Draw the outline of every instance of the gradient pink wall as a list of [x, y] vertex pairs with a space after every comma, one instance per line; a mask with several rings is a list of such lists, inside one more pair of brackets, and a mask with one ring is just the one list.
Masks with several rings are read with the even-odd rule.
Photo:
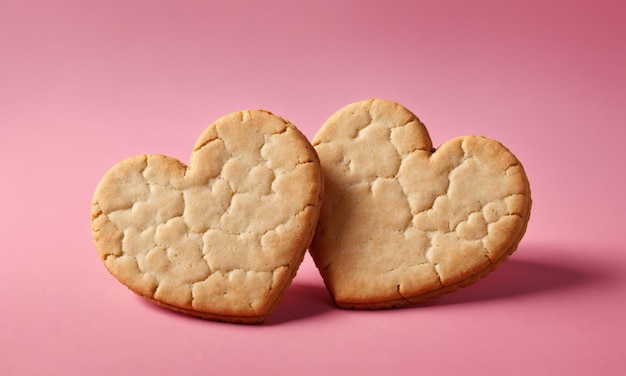
[[[626, 3], [619, 1], [266, 1], [0, 1], [0, 225], [4, 271], [0, 275], [0, 374], [201, 374], [211, 373], [352, 374], [621, 374], [626, 366], [626, 265], [624, 231], [626, 76]], [[235, 326], [197, 320], [163, 311], [135, 297], [106, 272], [94, 251], [89, 232], [90, 199], [96, 184], [107, 168], [129, 155], [161, 152], [187, 161], [195, 139], [206, 126], [221, 115], [242, 109], [264, 108], [288, 118], [311, 138], [327, 117], [345, 104], [372, 97], [392, 98], [414, 111], [427, 124], [435, 145], [460, 134], [481, 134], [502, 141], [522, 160], [531, 181], [534, 205], [528, 232], [514, 256], [488, 278], [471, 287], [420, 306], [391, 311], [355, 312], [334, 309], [309, 257], [269, 324], [262, 326]]]

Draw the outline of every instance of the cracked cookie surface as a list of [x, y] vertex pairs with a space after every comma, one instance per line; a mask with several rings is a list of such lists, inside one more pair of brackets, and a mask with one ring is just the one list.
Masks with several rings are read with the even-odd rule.
[[289, 122], [268, 112], [258, 110], [234, 113], [220, 118], [202, 133], [195, 145], [188, 166], [175, 159], [160, 155], [139, 155], [124, 160], [109, 170], [100, 181], [95, 191], [92, 204], [92, 232], [97, 251], [109, 271], [132, 291], [163, 306], [186, 313], [210, 319], [247, 323], [261, 322], [267, 319], [295, 275], [313, 235], [321, 204], [323, 180], [317, 155], [306, 138]]
[[375, 98], [348, 105], [329, 118], [314, 138], [313, 144], [318, 153], [325, 176], [325, 200], [310, 252], [335, 302], [339, 307], [369, 309], [394, 307], [425, 300], [473, 283], [491, 271], [514, 252], [525, 231], [531, 208], [530, 188], [522, 165], [512, 153], [498, 142], [481, 136], [464, 136], [447, 141], [435, 152], [425, 127], [415, 115], [397, 103]]

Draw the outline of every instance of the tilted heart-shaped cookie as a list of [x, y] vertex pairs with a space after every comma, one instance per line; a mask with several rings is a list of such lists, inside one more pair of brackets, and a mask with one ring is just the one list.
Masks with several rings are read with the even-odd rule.
[[201, 134], [195, 145], [188, 167], [176, 159], [159, 155], [140, 155], [122, 161], [107, 172], [97, 186], [92, 203], [92, 232], [97, 251], [111, 274], [136, 293], [165, 307], [205, 318], [232, 322], [253, 323], [266, 320], [291, 282], [312, 238], [321, 205], [323, 179], [316, 153], [305, 137], [295, 126], [281, 118], [265, 111], [246, 111], [227, 115], [219, 119]]
[[314, 138], [313, 144], [319, 155], [325, 178], [325, 200], [310, 252], [335, 302], [339, 307], [370, 309], [393, 307], [424, 300], [470, 284], [487, 274], [514, 252], [525, 231], [531, 208], [530, 188], [522, 165], [510, 151], [496, 141], [478, 136], [468, 136], [449, 140], [434, 152], [427, 130], [415, 115], [397, 103], [378, 99], [359, 102], [346, 106], [329, 118]]

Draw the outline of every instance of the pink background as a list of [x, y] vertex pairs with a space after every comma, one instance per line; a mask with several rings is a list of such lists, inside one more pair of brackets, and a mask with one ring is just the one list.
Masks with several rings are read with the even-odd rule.
[[[268, 1], [0, 1], [0, 219], [2, 266], [0, 274], [0, 375], [132, 374], [302, 374], [519, 374], [618, 375], [626, 370], [626, 248], [625, 231], [626, 3], [619, 0], [559, 1]], [[106, 272], [92, 245], [89, 219], [91, 195], [103, 172], [123, 158], [140, 153], [168, 154], [187, 162], [195, 138], [218, 116], [242, 109], [265, 108], [291, 120], [311, 139], [327, 116], [346, 104], [373, 96], [396, 100], [414, 111], [428, 126], [435, 145], [460, 134], [482, 134], [502, 141], [522, 160], [531, 181], [534, 203], [529, 229], [517, 252], [487, 279], [451, 295], [404, 309], [373, 312], [344, 311], [334, 308], [308, 255], [281, 305], [266, 325], [242, 326], [200, 320], [163, 310], [133, 295]]]

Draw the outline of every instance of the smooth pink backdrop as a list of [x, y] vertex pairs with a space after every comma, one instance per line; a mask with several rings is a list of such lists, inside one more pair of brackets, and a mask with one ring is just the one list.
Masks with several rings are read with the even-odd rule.
[[[119, 375], [270, 374], [274, 375], [373, 374], [622, 375], [626, 370], [626, 243], [624, 235], [625, 191], [626, 3], [622, 1], [334, 1], [12, 1], [0, 0], [0, 239], [3, 268], [0, 274], [0, 375]], [[531, 181], [534, 206], [527, 234], [513, 257], [480, 283], [444, 297], [404, 309], [368, 312], [335, 309], [309, 256], [268, 324], [245, 326], [204, 321], [169, 312], [137, 298], [110, 276], [97, 256], [91, 240], [89, 219], [91, 195], [103, 172], [123, 158], [140, 153], [163, 153], [187, 161], [197, 135], [218, 116], [241, 109], [264, 108], [290, 119], [311, 139], [325, 119], [345, 104], [372, 97], [392, 98], [413, 110], [428, 125], [435, 146], [456, 135], [481, 134], [502, 141], [522, 160]]]

